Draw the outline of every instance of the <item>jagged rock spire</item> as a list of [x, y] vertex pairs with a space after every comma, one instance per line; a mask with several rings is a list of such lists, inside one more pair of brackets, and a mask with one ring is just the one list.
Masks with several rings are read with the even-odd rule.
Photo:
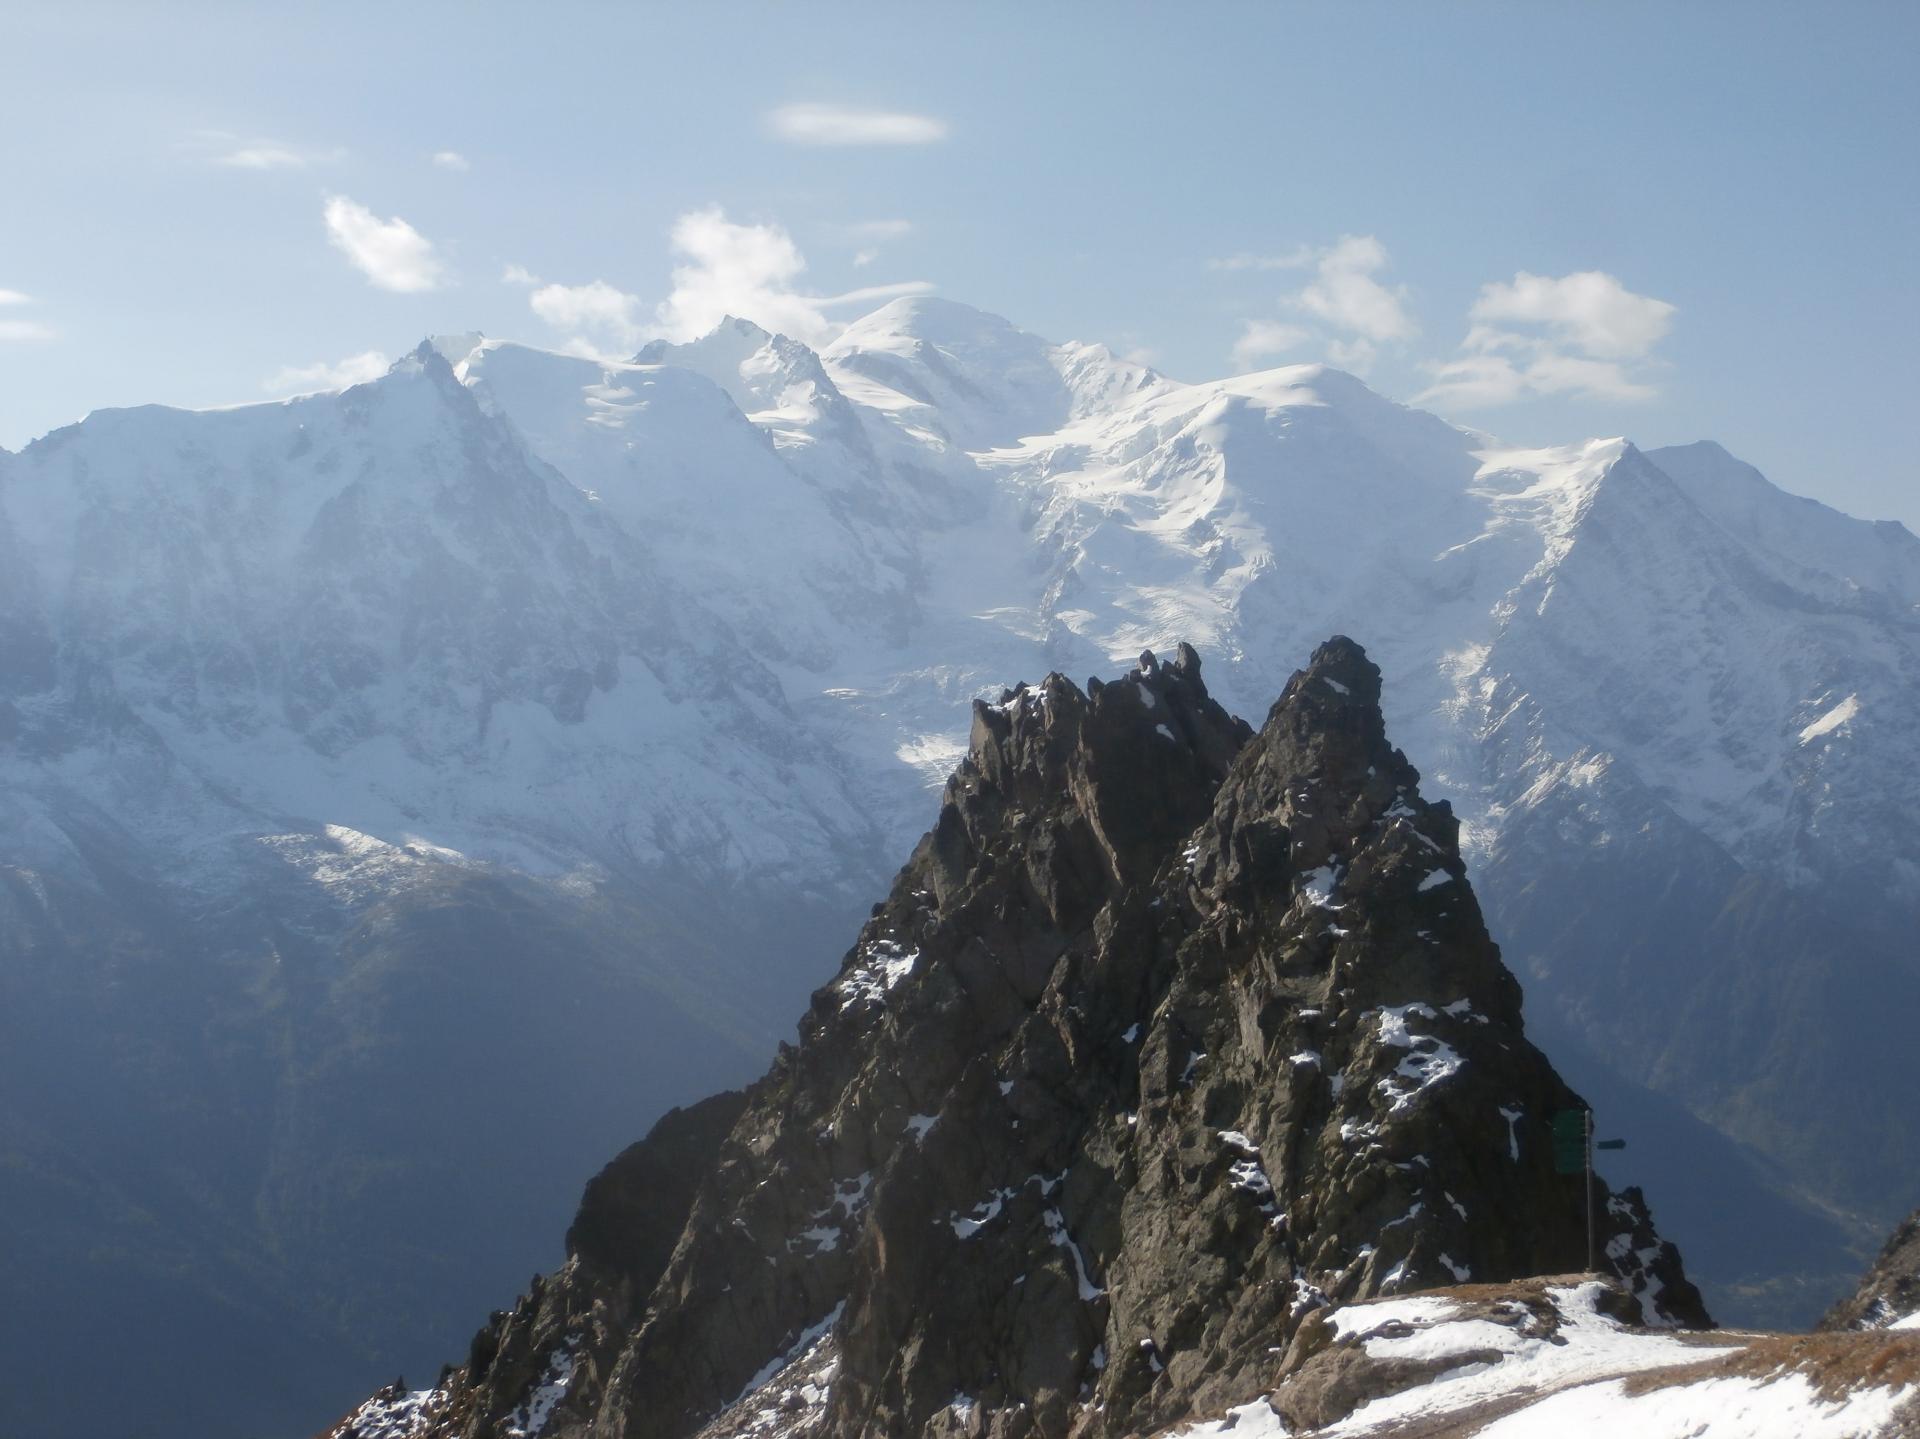
[[[516, 1357], [515, 1388], [456, 1383], [447, 1400], [472, 1435], [487, 1435], [539, 1385], [559, 1386], [546, 1433], [656, 1439], [746, 1434], [1116, 1435], [1143, 1432], [1256, 1394], [1303, 1316], [1330, 1300], [1579, 1268], [1586, 1245], [1580, 1181], [1553, 1172], [1549, 1116], [1579, 1102], [1521, 1033], [1519, 989], [1486, 931], [1462, 864], [1451, 810], [1419, 798], [1417, 772], [1384, 735], [1378, 671], [1353, 641], [1334, 638], [1292, 679], [1257, 735], [1209, 698], [1192, 648], [1082, 691], [1058, 675], [975, 706], [971, 744], [929, 833], [718, 1149], [649, 1294], [581, 1257], [482, 1346]], [[1655, 1320], [1705, 1322], [1697, 1297], [1633, 1191], [1603, 1198], [1605, 1254]]]

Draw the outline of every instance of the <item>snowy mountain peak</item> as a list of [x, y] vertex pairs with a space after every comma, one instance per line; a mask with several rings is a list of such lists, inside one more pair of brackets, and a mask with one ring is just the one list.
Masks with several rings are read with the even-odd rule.
[[1022, 330], [1004, 317], [965, 303], [933, 295], [917, 295], [892, 300], [851, 323], [827, 349], [831, 355], [857, 350], [891, 349], [899, 352], [918, 344], [933, 345], [951, 353], [980, 359], [1044, 347], [1048, 343]]
[[[1650, 450], [1648, 455], [1718, 527], [1766, 558], [1790, 584], [1823, 588], [1837, 600], [1862, 591], [1877, 592], [1904, 609], [1920, 605], [1920, 540], [1898, 522], [1871, 522], [1855, 518], [1812, 499], [1789, 495], [1713, 441]], [[1843, 583], [1839, 590], [1831, 586], [1835, 578]]]
[[389, 369], [388, 374], [403, 374], [419, 372], [444, 372], [448, 377], [452, 377], [452, 361], [442, 351], [435, 339], [428, 337], [422, 339], [413, 350], [396, 361]]
[[676, 366], [703, 375], [721, 387], [742, 411], [783, 432], [806, 429], [824, 420], [844, 428], [852, 424], [846, 403], [829, 378], [814, 350], [786, 336], [772, 333], [751, 321], [729, 316], [711, 332], [697, 340], [678, 344], [659, 339], [646, 345], [634, 357], [636, 364]]
[[472, 353], [489, 343], [486, 335], [481, 330], [461, 333], [429, 336], [424, 343], [437, 350], [458, 375], [461, 366]]
[[1143, 365], [1119, 359], [1103, 345], [1055, 345], [991, 313], [949, 300], [921, 296], [895, 300], [853, 323], [821, 353], [829, 372], [849, 398], [940, 436], [969, 452], [1009, 447], [1024, 438], [1056, 431], [1075, 419], [1112, 412], [1169, 385]]

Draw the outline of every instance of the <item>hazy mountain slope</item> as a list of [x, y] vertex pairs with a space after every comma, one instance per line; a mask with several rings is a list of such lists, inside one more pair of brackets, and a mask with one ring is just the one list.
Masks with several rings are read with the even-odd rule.
[[[203, 1420], [233, 1433], [311, 1413], [311, 1389], [440, 1351], [457, 1336], [454, 1293], [480, 1303], [548, 1251], [580, 1177], [661, 1108], [746, 1076], [759, 1064], [833, 931], [850, 920], [868, 824], [829, 756], [721, 618], [661, 589], [642, 548], [479, 408], [435, 353], [424, 349], [381, 382], [337, 396], [218, 414], [107, 413], [10, 458], [0, 495], [14, 664], [1, 675], [7, 924], [0, 933], [0, 1091], [26, 1172], [13, 1214], [64, 1256], [82, 1309], [122, 1304], [166, 1373], [203, 1372], [260, 1304], [297, 1306], [317, 1338], [302, 1363], [266, 1366], [254, 1401]], [[206, 1318], [170, 1326], [164, 1289], [124, 1287], [104, 1255], [152, 1252], [139, 1210], [106, 1211], [92, 1235], [65, 1220], [73, 1180], [35, 1152], [35, 1142], [172, 1226], [165, 1271], [213, 1292]], [[9, 1390], [8, 1432], [62, 1432], [28, 1425], [72, 1402], [73, 1375], [54, 1362]], [[110, 1430], [139, 1418], [136, 1390], [91, 1393], [92, 1425]], [[505, 1159], [476, 1169], [474, 1144], [484, 1137]], [[266, 1299], [222, 1299], [243, 1280]]]
[[[579, 1177], [674, 1099], [751, 1074], [965, 751], [964, 701], [1025, 673], [1088, 674], [1182, 636], [1206, 648], [1214, 693], [1255, 714], [1320, 635], [1354, 633], [1393, 677], [1387, 719], [1435, 794], [1453, 802], [1477, 888], [1538, 1018], [1594, 1064], [1582, 1085], [1667, 1125], [1625, 1160], [1676, 1202], [1744, 1212], [1754, 1184], [1820, 1234], [1806, 1249], [1751, 1246], [1740, 1269], [1701, 1276], [1808, 1319], [1858, 1268], [1838, 1247], [1874, 1243], [1920, 1186], [1891, 1021], [1910, 1000], [1919, 847], [1920, 543], [1791, 497], [1710, 446], [1643, 454], [1617, 439], [1538, 451], [1502, 450], [1316, 365], [1185, 386], [1089, 345], [1053, 345], [963, 305], [922, 298], [883, 306], [819, 353], [744, 323], [617, 365], [468, 337], [426, 344], [383, 379], [339, 394], [210, 413], [103, 411], [0, 461], [0, 868], [39, 928], [16, 927], [4, 980], [45, 1039], [23, 1044], [1, 1102], [42, 1135], [36, 1096], [58, 1093], [62, 1146], [132, 1188], [156, 1181], [113, 1113], [135, 1112], [206, 1213], [247, 1215], [262, 1264], [329, 1254], [343, 1315], [368, 1294], [458, 1323], [431, 1217], [525, 1204], [549, 1219], [497, 1233], [505, 1272], [538, 1264]], [[555, 992], [578, 994], [632, 1043], [548, 1048], [502, 1142], [549, 1158], [466, 1177], [436, 1070], [478, 1084]], [[1740, 1145], [1741, 1164], [1689, 1164], [1698, 1122]], [[119, 1034], [106, 1085], [67, 1059]], [[371, 1095], [419, 1122], [382, 1130]], [[375, 1041], [340, 1048], [361, 1012]]]

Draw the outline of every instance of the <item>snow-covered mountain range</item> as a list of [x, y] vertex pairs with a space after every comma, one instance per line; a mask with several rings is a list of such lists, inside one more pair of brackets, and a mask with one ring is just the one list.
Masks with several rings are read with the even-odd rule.
[[[1078, 677], [1185, 639], [1204, 652], [1215, 697], [1256, 723], [1316, 639], [1350, 633], [1383, 668], [1389, 729], [1461, 821], [1476, 888], [1561, 1068], [1636, 1139], [1621, 1174], [1644, 1183], [1723, 1316], [1811, 1317], [1858, 1267], [1844, 1244], [1873, 1239], [1920, 1194], [1920, 1140], [1903, 1116], [1920, 906], [1920, 540], [1786, 494], [1712, 443], [1643, 452], [1621, 439], [1521, 451], [1390, 401], [1320, 365], [1183, 385], [1092, 345], [1053, 345], [966, 305], [920, 297], [885, 305], [818, 352], [743, 322], [615, 364], [469, 336], [429, 341], [380, 379], [342, 392], [222, 411], [105, 410], [0, 459], [0, 1030], [0, 1133], [23, 1204], [90, 1234], [68, 1201], [94, 1175], [117, 1187], [98, 1225], [170, 1236], [162, 1249], [219, 1276], [206, 1302], [242, 1331], [290, 1292], [319, 1293], [310, 1327], [348, 1368], [400, 1339], [442, 1353], [448, 1332], [542, 1261], [583, 1176], [663, 1108], [754, 1072], [934, 810], [938, 787], [965, 748], [969, 698], [1057, 669]], [[486, 1234], [502, 1267], [473, 1273]]]

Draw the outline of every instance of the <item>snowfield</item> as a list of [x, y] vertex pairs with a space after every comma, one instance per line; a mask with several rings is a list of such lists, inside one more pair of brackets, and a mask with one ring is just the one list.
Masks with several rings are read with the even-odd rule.
[[[1167, 1439], [1193, 1439], [1230, 1433], [1238, 1439], [1383, 1435], [1496, 1436], [1500, 1439], [1620, 1439], [1863, 1439], [1920, 1419], [1920, 1338], [1876, 1342], [1871, 1335], [1784, 1336], [1726, 1332], [1680, 1335], [1631, 1327], [1601, 1311], [1605, 1285], [1573, 1280], [1500, 1290], [1471, 1289], [1380, 1300], [1333, 1310], [1320, 1318], [1331, 1342], [1283, 1380], [1271, 1401], [1256, 1398], [1221, 1419], [1174, 1430]], [[1337, 1362], [1380, 1365], [1372, 1396], [1330, 1422], [1290, 1426], [1276, 1408], [1297, 1419], [1302, 1411], [1287, 1386], [1314, 1382], [1315, 1367]]]

